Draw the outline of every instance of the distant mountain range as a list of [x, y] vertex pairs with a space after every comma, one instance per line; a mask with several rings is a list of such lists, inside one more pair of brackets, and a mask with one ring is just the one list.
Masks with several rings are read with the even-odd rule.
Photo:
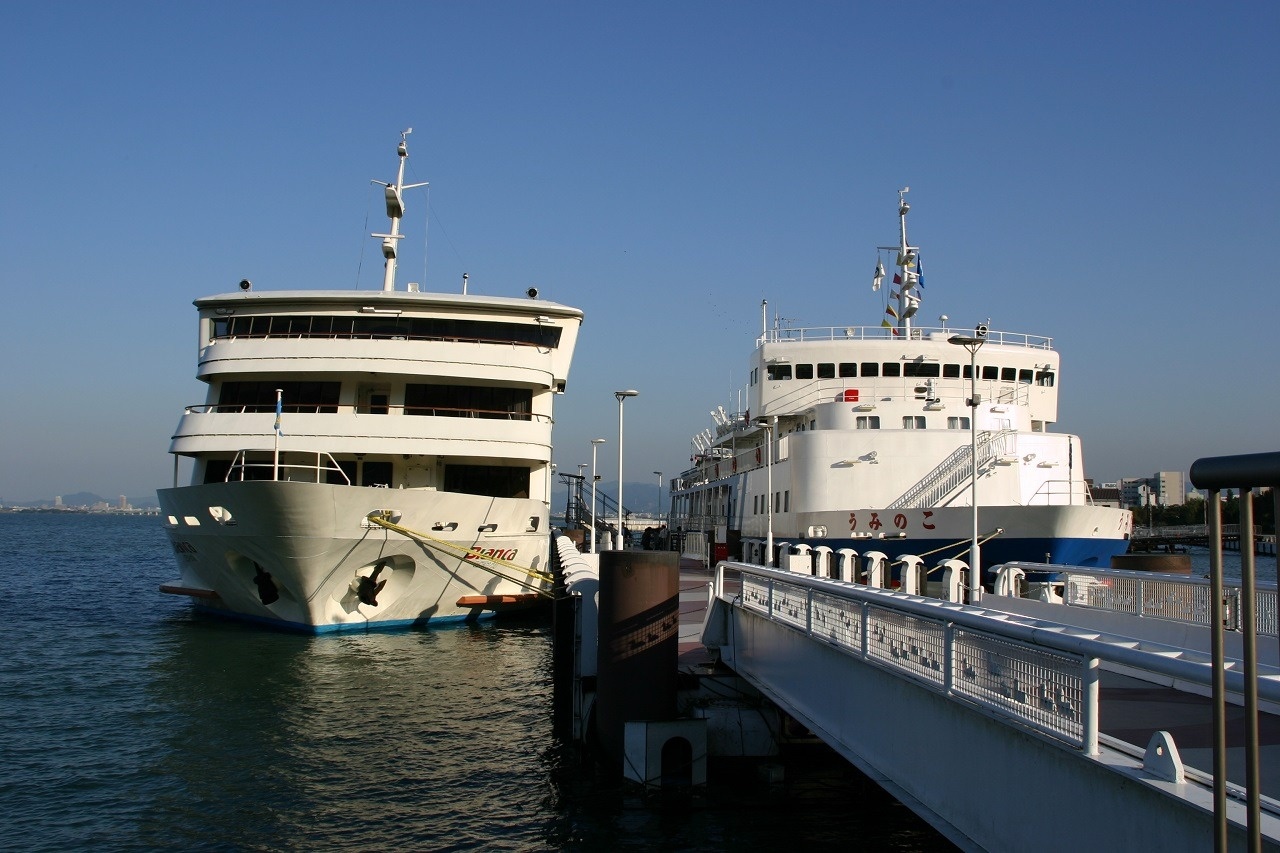
[[[90, 492], [79, 492], [60, 495], [63, 507], [91, 507], [97, 504], [105, 503], [114, 507], [118, 504], [119, 495], [109, 499]], [[37, 507], [55, 507], [55, 499], [51, 498], [25, 501], [10, 501], [6, 499], [0, 499], [0, 504], [7, 506]], [[155, 493], [142, 497], [126, 497], [129, 505], [135, 508], [148, 508], [160, 506]]]

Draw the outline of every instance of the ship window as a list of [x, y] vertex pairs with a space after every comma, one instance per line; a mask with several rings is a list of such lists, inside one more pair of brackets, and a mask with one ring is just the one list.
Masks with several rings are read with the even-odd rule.
[[967, 364], [963, 365], [962, 372], [962, 377], [965, 379], [972, 379], [972, 365]]
[[903, 429], [926, 429], [926, 420], [924, 416], [903, 416]]
[[341, 382], [307, 381], [234, 381], [222, 383], [219, 392], [218, 404], [220, 411], [233, 410], [248, 413], [275, 412], [277, 388], [281, 391], [282, 413], [337, 413]]
[[863, 362], [860, 367], [861, 377], [875, 377], [879, 375], [879, 364], [874, 362]]
[[935, 362], [918, 362], [912, 361], [903, 364], [903, 375], [907, 377], [921, 377], [934, 378], [940, 376], [941, 369], [941, 365]]
[[1018, 380], [1020, 383], [1031, 384], [1032, 382], [1032, 370], [1028, 369], [1019, 370]]
[[841, 378], [852, 377], [856, 377], [858, 374], [856, 363], [839, 363], [839, 375]]
[[1051, 371], [1038, 371], [1035, 375], [1035, 384], [1046, 387], [1052, 387], [1054, 384], [1054, 373]]
[[856, 429], [880, 429], [880, 420], [879, 416], [857, 416], [856, 421]]
[[902, 365], [897, 362], [887, 362], [883, 364], [883, 371], [882, 375], [886, 377], [896, 377], [901, 376], [901, 371]]
[[781, 380], [790, 380], [792, 377], [792, 369], [790, 364], [773, 364], [766, 367], [767, 373], [767, 378], [772, 381]]
[[835, 363], [819, 363], [817, 366], [817, 378], [822, 379], [828, 379], [835, 378]]
[[1014, 382], [1017, 378], [1017, 369], [1009, 367], [1006, 367], [1001, 369], [1001, 381], [1008, 382]]
[[230, 470], [231, 464], [231, 460], [225, 459], [208, 459], [205, 464], [204, 483], [219, 483], [225, 481]]
[[783, 512], [790, 512], [789, 501], [789, 490], [783, 491]]
[[780, 512], [781, 502], [781, 492], [775, 492], [773, 496], [773, 502], [774, 506], [773, 511], [776, 513]]
[[966, 430], [970, 428], [970, 419], [966, 416], [962, 416], [958, 417], [947, 417], [947, 429], [964, 429]]
[[810, 421], [809, 425], [809, 429], [811, 430], [815, 430], [816, 428], [816, 419], [814, 419]]
[[999, 378], [999, 368], [995, 366], [983, 366], [981, 370], [981, 378], [985, 380], [995, 380]]
[[233, 337], [272, 337], [440, 340], [523, 345], [551, 348], [559, 347], [562, 330], [558, 325], [489, 321], [443, 317], [426, 317], [295, 315], [277, 316], [243, 316], [213, 319], [213, 339]]
[[946, 364], [942, 366], [942, 374], [943, 378], [960, 378], [960, 364]]
[[364, 486], [379, 486], [390, 487], [392, 483], [392, 463], [388, 461], [382, 461], [366, 460], [361, 465], [361, 479], [360, 484]]
[[794, 367], [796, 368], [796, 379], [812, 379], [814, 376], [814, 369], [812, 364], [798, 364]]
[[448, 492], [466, 493], [501, 498], [528, 498], [529, 469], [521, 467], [473, 465], [452, 465], [445, 465], [444, 490]]
[[530, 420], [532, 391], [528, 389], [492, 386], [434, 385], [410, 383], [405, 386], [405, 414], [422, 416], [473, 417], [497, 419]]

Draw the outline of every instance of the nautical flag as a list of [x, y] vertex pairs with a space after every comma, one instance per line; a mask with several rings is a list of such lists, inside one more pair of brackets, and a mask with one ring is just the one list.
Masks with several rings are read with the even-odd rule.
[[885, 269], [881, 260], [878, 259], [873, 279], [873, 292], [878, 291], [885, 276]]
[[890, 315], [896, 320], [898, 319], [898, 315], [896, 309], [891, 305], [886, 306], [886, 314]]
[[901, 284], [902, 282], [901, 276], [895, 272], [893, 279], [893, 284]]
[[882, 327], [890, 329], [893, 335], [895, 336], [899, 335], [899, 330], [885, 318], [882, 322]]
[[917, 256], [916, 272], [917, 270], [917, 286], [922, 289], [924, 285], [924, 281], [922, 263], [921, 259]]
[[279, 435], [283, 435], [281, 428], [282, 414], [282, 389], [277, 389], [276, 417], [274, 427], [275, 432]]

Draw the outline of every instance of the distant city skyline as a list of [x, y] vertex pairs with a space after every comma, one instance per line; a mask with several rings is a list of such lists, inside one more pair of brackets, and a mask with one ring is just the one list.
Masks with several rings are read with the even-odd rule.
[[736, 409], [762, 312], [783, 326], [877, 325], [886, 294], [870, 290], [877, 246], [895, 241], [897, 190], [911, 186], [912, 235], [930, 269], [919, 320], [1051, 336], [1061, 355], [1059, 431], [1082, 436], [1084, 473], [1099, 482], [1189, 468], [1198, 457], [1274, 450], [1280, 398], [1265, 391], [1280, 295], [1257, 268], [1280, 220], [1274, 34], [1280, 30], [1280, 4], [1111, 4], [687, 3], [603, 4], [571, 1], [554, 4], [421, 4], [400, 9], [399, 30], [428, 35], [421, 49], [387, 49], [350, 35], [383, 30], [384, 10], [350, 5], [31, 4], [8, 7], [0, 51], [9, 133], [0, 138], [7, 212], [0, 236], [9, 323], [0, 339], [0, 495], [12, 502], [83, 490], [110, 496], [147, 494], [174, 482], [168, 440], [184, 406], [205, 401], [196, 373], [195, 300], [252, 278], [256, 290], [380, 288], [379, 197], [400, 132], [410, 126], [410, 179], [431, 184], [408, 195], [400, 280], [444, 291], [507, 296], [537, 287], [544, 299], [583, 308], [586, 317], [566, 391], [556, 407], [554, 459], [563, 471], [591, 461], [591, 439], [600, 436], [599, 473], [616, 476], [616, 388], [638, 389], [626, 412], [626, 471], [679, 473], [715, 405]]

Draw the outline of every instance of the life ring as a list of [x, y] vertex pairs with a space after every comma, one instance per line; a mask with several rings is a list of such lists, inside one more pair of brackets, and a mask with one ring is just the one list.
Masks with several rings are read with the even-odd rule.
[[760, 447], [755, 448], [755, 460], [757, 464], [760, 464], [762, 460], [762, 452]]

